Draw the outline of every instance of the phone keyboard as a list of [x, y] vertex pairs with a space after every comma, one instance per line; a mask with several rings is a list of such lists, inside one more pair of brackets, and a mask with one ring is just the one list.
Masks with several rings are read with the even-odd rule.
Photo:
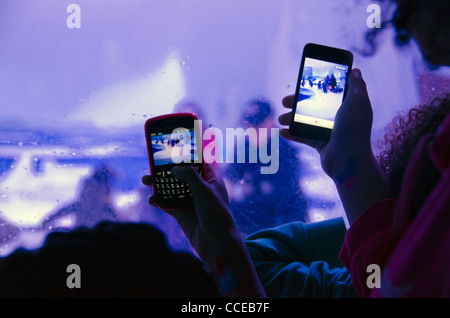
[[192, 194], [187, 184], [177, 179], [171, 175], [170, 171], [163, 171], [156, 172], [155, 181], [155, 185], [154, 190], [155, 188], [156, 194], [160, 195], [162, 199], [171, 199], [192, 197]]

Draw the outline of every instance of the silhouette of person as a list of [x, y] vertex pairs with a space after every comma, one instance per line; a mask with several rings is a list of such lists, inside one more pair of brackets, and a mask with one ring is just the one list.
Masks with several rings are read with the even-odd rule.
[[104, 220], [114, 220], [116, 216], [112, 206], [110, 197], [111, 187], [111, 182], [113, 174], [109, 168], [103, 165], [96, 168], [93, 174], [85, 180], [83, 182], [78, 199], [75, 203], [61, 209], [44, 221], [42, 225], [44, 228], [52, 227], [52, 229], [56, 229], [60, 226], [57, 221], [64, 216], [70, 215], [75, 219], [75, 223], [70, 226], [75, 227], [82, 226], [91, 227]]
[[336, 92], [336, 88], [337, 82], [335, 77], [333, 73], [330, 78], [330, 81], [331, 91]]
[[306, 201], [299, 185], [301, 167], [297, 155], [297, 151], [287, 141], [280, 138], [279, 143], [279, 170], [273, 174], [261, 174], [261, 163], [249, 163], [249, 157], [250, 147], [271, 149], [270, 129], [275, 127], [273, 112], [269, 102], [263, 99], [256, 99], [247, 103], [243, 113], [242, 122], [246, 128], [268, 128], [267, 144], [254, 143], [250, 140], [246, 140], [245, 147], [246, 154], [245, 163], [237, 163], [237, 159], [225, 170], [224, 175], [231, 183], [230, 197], [233, 214], [240, 230], [248, 234], [263, 228], [271, 227], [293, 221], [306, 221]]
[[[22, 248], [16, 250], [6, 257], [0, 259], [0, 297], [107, 297], [200, 298], [221, 297], [216, 284], [210, 273], [206, 271], [203, 262], [190, 253], [172, 250], [168, 245], [164, 234], [154, 226], [144, 223], [119, 223], [104, 221], [91, 228], [79, 227], [68, 232], [49, 232], [43, 245], [39, 249], [30, 251]], [[77, 283], [77, 278], [72, 276], [67, 267], [72, 264], [77, 265], [80, 272], [78, 288], [69, 288], [68, 282]]]

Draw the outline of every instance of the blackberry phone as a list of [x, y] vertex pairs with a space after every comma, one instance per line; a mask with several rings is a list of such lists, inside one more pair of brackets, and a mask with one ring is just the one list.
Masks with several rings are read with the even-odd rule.
[[145, 124], [145, 130], [148, 154], [151, 174], [153, 181], [153, 193], [155, 197], [157, 205], [162, 209], [169, 209], [174, 210], [187, 208], [193, 205], [193, 201], [192, 194], [187, 184], [177, 179], [171, 175], [171, 169], [176, 165], [186, 165], [193, 166], [203, 178], [205, 175], [205, 169], [202, 157], [202, 147], [201, 136], [197, 117], [193, 114], [189, 113], [178, 113], [159, 116], [148, 119]]

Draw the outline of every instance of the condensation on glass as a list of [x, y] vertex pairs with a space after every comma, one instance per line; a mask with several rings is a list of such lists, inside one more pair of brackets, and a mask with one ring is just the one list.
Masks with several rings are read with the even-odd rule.
[[[170, 1], [74, 0], [71, 8], [67, 2], [54, 0], [24, 1], [9, 0], [0, 2], [0, 252], [4, 256], [18, 247], [34, 248], [39, 246], [49, 231], [67, 231], [78, 226], [91, 226], [103, 220], [152, 222], [168, 235], [170, 243], [179, 248], [190, 248], [177, 225], [168, 215], [147, 205], [151, 190], [141, 183], [141, 177], [149, 172], [143, 124], [149, 117], [181, 110], [194, 112], [201, 117], [204, 128], [213, 127], [225, 132], [227, 128], [250, 127], [278, 128], [277, 116], [286, 111], [281, 104], [281, 98], [294, 92], [302, 48], [308, 41], [350, 49], [362, 45], [363, 34], [367, 29], [365, 4], [357, 1], [298, 1], [284, 0]], [[315, 222], [345, 215], [332, 181], [321, 170], [319, 157], [315, 150], [283, 140], [279, 144], [280, 164], [277, 174], [263, 176], [257, 172], [260, 163], [214, 164], [226, 180], [236, 221], [243, 234], [291, 221]], [[387, 31], [384, 46], [371, 58], [355, 54], [355, 65], [361, 69], [369, 87], [374, 111], [374, 140], [382, 134], [384, 126], [394, 113], [418, 102], [422, 97], [415, 80], [422, 72], [406, 61], [414, 61], [414, 54], [397, 51]], [[256, 115], [258, 102], [267, 104], [263, 114]]]

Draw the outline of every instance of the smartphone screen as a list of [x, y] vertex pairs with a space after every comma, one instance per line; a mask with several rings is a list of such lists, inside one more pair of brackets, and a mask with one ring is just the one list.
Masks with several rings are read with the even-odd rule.
[[336, 113], [343, 101], [349, 66], [331, 62], [305, 57], [303, 72], [302, 74], [294, 119], [295, 122], [331, 129], [333, 128]]
[[335, 116], [345, 97], [347, 90], [347, 83], [348, 77], [353, 61], [353, 56], [351, 52], [346, 50], [310, 43], [304, 47], [300, 70], [296, 88], [295, 103], [292, 108], [293, 117], [289, 128], [292, 135], [313, 140], [325, 142], [329, 141], [334, 124]]
[[187, 184], [177, 179], [171, 175], [171, 169], [176, 165], [186, 165], [193, 166], [202, 177], [204, 173], [202, 159], [201, 138], [199, 135], [199, 129], [196, 129], [197, 119], [193, 114], [171, 114], [149, 119], [146, 124], [146, 132], [147, 146], [149, 155], [151, 172], [153, 179], [153, 189], [157, 204], [162, 208], [182, 208], [192, 204], [192, 194]]
[[184, 162], [184, 163], [188, 162], [192, 163], [199, 160], [199, 157], [197, 151], [197, 144], [194, 129], [189, 129], [180, 127], [168, 135], [162, 132], [154, 132], [150, 134], [154, 162], [155, 166], [160, 166], [176, 164]]

